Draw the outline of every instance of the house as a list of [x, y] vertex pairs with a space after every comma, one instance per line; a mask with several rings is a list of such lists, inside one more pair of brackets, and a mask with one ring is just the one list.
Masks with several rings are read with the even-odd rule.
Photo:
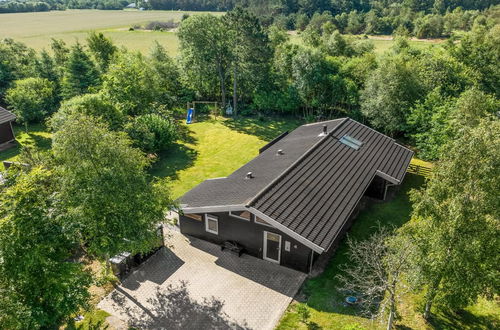
[[15, 120], [16, 116], [12, 113], [4, 108], [0, 107], [0, 147], [4, 146], [4, 145], [15, 140], [15, 138], [11, 122]]
[[367, 196], [384, 199], [388, 187], [401, 184], [413, 155], [412, 151], [399, 144], [393, 139], [349, 118], [344, 118], [301, 126], [289, 133], [283, 133], [261, 149], [259, 155], [227, 177], [206, 180], [179, 198], [180, 208], [179, 226], [182, 233], [220, 244], [233, 240], [243, 247], [248, 254], [304, 272], [309, 272], [318, 256], [335, 248], [352, 221], [353, 215], [362, 197]]

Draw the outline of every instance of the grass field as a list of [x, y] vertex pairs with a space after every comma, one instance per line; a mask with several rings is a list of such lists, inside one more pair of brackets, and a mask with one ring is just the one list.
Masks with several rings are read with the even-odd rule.
[[171, 20], [180, 21], [184, 13], [192, 14], [199, 14], [203, 12], [159, 11], [130, 11], [108, 10], [67, 10], [65, 11], [58, 11], [27, 13], [0, 14], [0, 39], [11, 38], [22, 42], [38, 50], [49, 47], [51, 38], [61, 39], [72, 45], [76, 40], [84, 41], [89, 31], [97, 31], [102, 32], [109, 37], [119, 46], [124, 46], [129, 49], [147, 52], [155, 39], [168, 50], [171, 55], [177, 55], [178, 40], [174, 32], [128, 31], [129, 27], [138, 24], [140, 25], [152, 21], [166, 21]]
[[[376, 54], [381, 54], [390, 49], [394, 42], [391, 36], [367, 36], [373, 42], [374, 46], [374, 50]], [[412, 39], [408, 41], [411, 45], [419, 49], [426, 49], [431, 47], [435, 47], [441, 44], [445, 40], [439, 39]], [[294, 31], [289, 33], [291, 43], [303, 45], [304, 43], [302, 39], [300, 34], [298, 34]]]

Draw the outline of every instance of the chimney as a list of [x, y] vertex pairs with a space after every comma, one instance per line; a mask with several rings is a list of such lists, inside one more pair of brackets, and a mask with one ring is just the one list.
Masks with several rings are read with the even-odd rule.
[[278, 149], [277, 151], [277, 155], [283, 155], [284, 153], [282, 149]]
[[246, 175], [246, 179], [250, 179], [254, 178], [254, 177], [252, 172], [248, 172]]

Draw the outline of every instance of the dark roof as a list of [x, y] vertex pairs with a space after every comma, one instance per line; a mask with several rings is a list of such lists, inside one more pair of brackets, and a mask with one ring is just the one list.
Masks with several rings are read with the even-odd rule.
[[[401, 183], [413, 155], [412, 151], [396, 143], [395, 140], [351, 119], [346, 118], [301, 126], [279, 140], [251, 161], [226, 178], [213, 179], [205, 181], [181, 197], [180, 202], [186, 212], [190, 208], [217, 206], [241, 205], [254, 208], [300, 236], [320, 247], [327, 250], [357, 205], [375, 175], [379, 176], [395, 184]], [[363, 143], [358, 151], [339, 141], [345, 134]], [[328, 129], [327, 136], [320, 134], [325, 123]], [[253, 172], [254, 179], [245, 179], [246, 172]], [[283, 156], [276, 153], [280, 149], [284, 151]]]
[[14, 114], [7, 110], [1, 107], [0, 108], [0, 124], [6, 123], [7, 122], [12, 121], [16, 119], [16, 117]]
[[[327, 124], [328, 128], [332, 130], [340, 124], [343, 120], [339, 119], [326, 122], [300, 126], [276, 142], [252, 160], [227, 177], [207, 180], [203, 182], [182, 196], [179, 201], [183, 204], [188, 204], [189, 207], [198, 207], [220, 205], [239, 205], [246, 204], [273, 180], [283, 173], [292, 164], [318, 141], [322, 138], [319, 134], [323, 124]], [[247, 172], [253, 172], [254, 179], [245, 179]], [[279, 149], [283, 150], [283, 155], [276, 155]]]
[[[347, 220], [374, 177], [380, 171], [380, 175], [394, 183], [398, 183], [403, 179], [412, 156], [413, 152], [396, 143], [390, 138], [353, 120], [349, 120], [318, 144], [302, 161], [289, 171], [252, 202], [252, 206], [296, 233], [327, 250]], [[358, 151], [338, 141], [346, 134], [364, 143]]]

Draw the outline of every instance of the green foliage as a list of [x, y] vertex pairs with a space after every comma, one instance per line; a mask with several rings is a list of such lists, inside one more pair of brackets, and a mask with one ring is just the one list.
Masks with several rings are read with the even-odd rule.
[[365, 87], [361, 96], [361, 110], [364, 116], [368, 118], [374, 127], [392, 135], [396, 133], [405, 131], [407, 119], [411, 108], [424, 92], [424, 89], [417, 73], [413, 62], [403, 54], [398, 55], [393, 55], [383, 58], [377, 70], [373, 72], [366, 82]]
[[171, 204], [168, 188], [164, 182], [151, 183], [144, 169], [150, 163], [139, 150], [131, 147], [131, 142], [126, 133], [110, 131], [105, 124], [94, 118], [82, 115], [75, 115], [67, 120], [53, 138], [53, 147], [54, 155], [59, 165], [57, 169], [61, 179], [61, 187], [60, 198], [71, 219], [73, 230], [78, 230], [75, 234], [90, 254], [105, 258], [127, 250], [132, 253], [149, 251], [156, 241], [156, 225], [164, 219], [165, 211]]
[[170, 96], [167, 91], [168, 83], [165, 87], [162, 83], [167, 79], [164, 70], [160, 74], [158, 70], [163, 70], [168, 64], [161, 68], [156, 66], [156, 71], [141, 54], [136, 54], [125, 52], [121, 52], [110, 65], [108, 71], [103, 78], [103, 93], [123, 114], [134, 116], [151, 112], [154, 104], [158, 102], [170, 105], [168, 102]]
[[14, 86], [6, 92], [6, 100], [17, 117], [20, 122], [25, 123], [42, 121], [47, 115], [53, 112], [56, 105], [56, 97], [53, 83], [46, 79], [42, 78], [28, 78], [15, 81]]
[[83, 265], [70, 259], [75, 247], [73, 238], [67, 230], [66, 218], [58, 207], [59, 201], [56, 194], [57, 182], [52, 172], [37, 167], [29, 172], [20, 174], [13, 185], [3, 189], [0, 200], [0, 297], [0, 327], [11, 329], [27, 329], [54, 328], [64, 319], [86, 305], [90, 296], [87, 289], [91, 282], [90, 274], [83, 270]]
[[4, 39], [0, 41], [0, 100], [4, 97], [6, 90], [10, 88], [13, 81], [22, 79], [28, 77], [32, 74], [33, 61], [35, 58], [34, 50], [27, 47], [23, 44], [10, 39]]
[[112, 57], [115, 53], [118, 50], [111, 40], [107, 38], [101, 33], [90, 32], [87, 38], [87, 44], [94, 57], [99, 65], [101, 72], [105, 72], [108, 67]]
[[65, 122], [75, 114], [80, 114], [88, 116], [92, 116], [100, 119], [107, 124], [110, 128], [115, 130], [122, 127], [125, 119], [123, 114], [108, 100], [101, 94], [84, 94], [86, 95], [76, 96], [68, 100], [64, 101], [59, 109], [50, 119], [49, 124], [52, 130], [56, 131], [63, 127]]
[[137, 117], [131, 122], [126, 125], [125, 130], [133, 141], [133, 145], [148, 153], [155, 153], [163, 150], [174, 143], [177, 138], [177, 127], [175, 121], [167, 117], [156, 114], [145, 114]]
[[307, 306], [303, 304], [299, 304], [296, 309], [302, 323], [306, 324], [309, 322], [310, 316], [310, 312]]
[[100, 80], [99, 74], [94, 63], [86, 52], [81, 44], [77, 43], [72, 47], [65, 65], [64, 75], [62, 81], [62, 93], [65, 99], [91, 92], [93, 88], [99, 84]]
[[[232, 56], [230, 47], [230, 43], [227, 25], [225, 23], [224, 18], [206, 14], [191, 16], [183, 21], [178, 32], [183, 70], [189, 85], [203, 96], [220, 96], [223, 107], [225, 107], [226, 99], [227, 80], [229, 75], [230, 63]], [[204, 31], [204, 33], [199, 33], [199, 31]]]
[[481, 120], [473, 129], [465, 129], [459, 137], [449, 143], [426, 188], [413, 192], [412, 199], [414, 203], [413, 221], [402, 231], [414, 241], [416, 254], [410, 278], [417, 289], [426, 287], [426, 317], [431, 310], [431, 304], [436, 301], [439, 306], [456, 310], [476, 301], [480, 295], [490, 295], [498, 291], [499, 284], [498, 259], [500, 243], [499, 225], [500, 220], [498, 192], [500, 188], [500, 122], [496, 119]]

